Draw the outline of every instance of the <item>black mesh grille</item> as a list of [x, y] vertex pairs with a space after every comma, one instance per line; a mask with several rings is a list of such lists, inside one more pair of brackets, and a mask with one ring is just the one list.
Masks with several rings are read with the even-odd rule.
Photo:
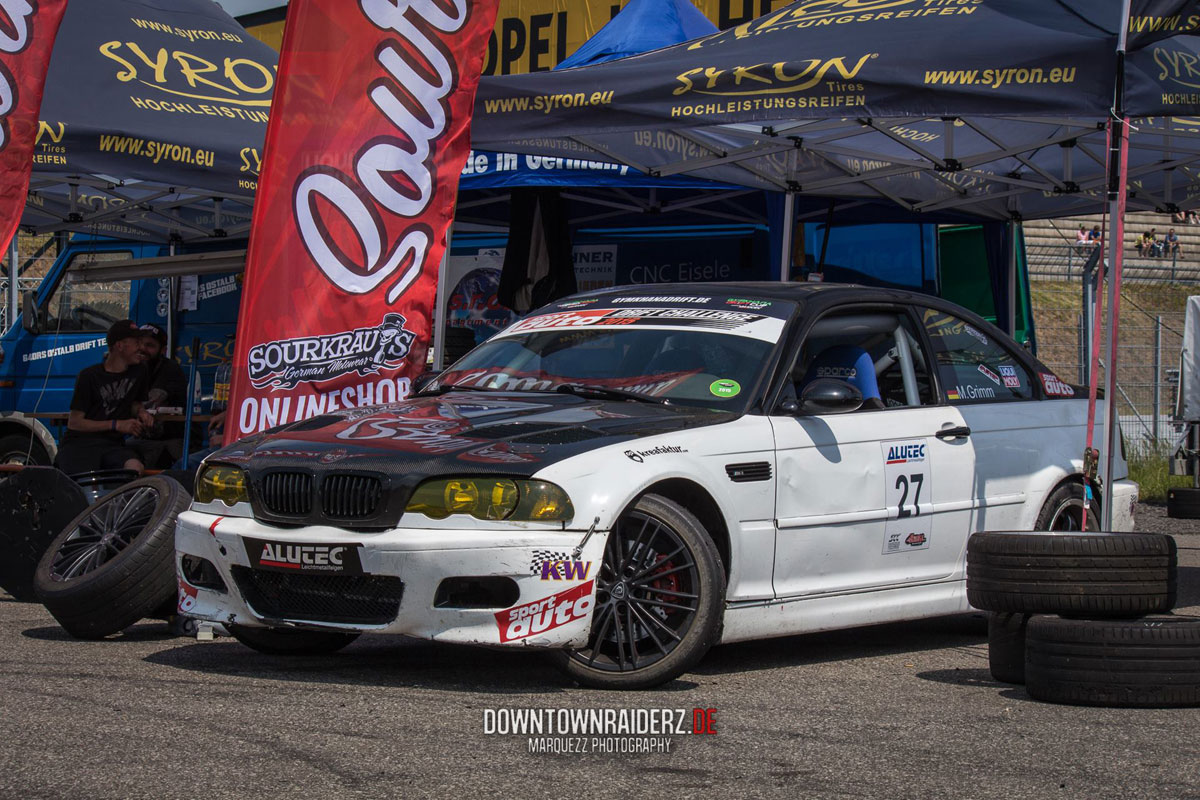
[[380, 479], [373, 476], [349, 474], [332, 474], [325, 477], [322, 484], [322, 511], [328, 517], [340, 519], [364, 519], [374, 515], [382, 497], [382, 487]]
[[733, 482], [749, 482], [770, 480], [771, 476], [771, 467], [769, 462], [751, 462], [749, 463], [730, 464], [726, 466], [727, 474]]
[[391, 623], [397, 616], [403, 592], [403, 582], [398, 577], [371, 575], [318, 575], [285, 573], [235, 566], [230, 570], [246, 601], [259, 615], [270, 618], [304, 621], [370, 625]]
[[311, 475], [297, 472], [272, 472], [262, 478], [259, 488], [259, 492], [264, 505], [272, 514], [291, 516], [303, 516], [310, 513], [312, 506], [312, 492], [313, 480]]

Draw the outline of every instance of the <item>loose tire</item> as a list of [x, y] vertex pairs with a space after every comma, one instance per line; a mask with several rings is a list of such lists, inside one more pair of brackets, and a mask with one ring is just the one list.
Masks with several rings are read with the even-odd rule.
[[177, 591], [174, 567], [174, 533], [176, 516], [188, 506], [190, 496], [176, 481], [158, 475], [133, 481], [112, 492], [84, 510], [55, 538], [38, 565], [34, 580], [37, 595], [61, 626], [75, 638], [98, 639], [118, 632], [153, 613]]
[[332, 653], [342, 649], [358, 638], [359, 634], [294, 629], [249, 627], [238, 625], [225, 625], [231, 635], [241, 643], [261, 653], [272, 655], [311, 655]]
[[988, 642], [989, 670], [994, 679], [1001, 682], [1015, 684], [1025, 684], [1025, 645], [1026, 629], [1030, 616], [1023, 614], [991, 613], [988, 617]]
[[597, 577], [597, 595], [590, 642], [585, 648], [554, 654], [559, 667], [583, 686], [608, 689], [642, 689], [668, 682], [692, 668], [715, 643], [719, 635], [725, 590], [725, 573], [715, 545], [695, 516], [672, 500], [653, 494], [644, 496], [620, 517], [609, 536]]
[[1175, 707], [1200, 705], [1200, 617], [1159, 615], [1133, 620], [1098, 620], [1034, 617], [1028, 625], [1026, 640], [1026, 688], [1031, 697], [1048, 702], [1109, 707]]
[[1167, 513], [1169, 518], [1186, 519], [1200, 519], [1200, 489], [1192, 488], [1170, 488], [1167, 495]]
[[51, 464], [51, 459], [44, 445], [31, 432], [27, 434], [10, 434], [0, 438], [0, 464], [20, 464], [34, 466], [47, 466]]
[[0, 474], [0, 587], [19, 601], [38, 602], [33, 582], [36, 569], [48, 546], [61, 532], [89, 503], [82, 489], [66, 475], [53, 467], [26, 467], [20, 471], [7, 475]]
[[987, 611], [1030, 614], [1059, 614], [1077, 616], [1130, 617], [1171, 610], [1176, 596], [1176, 545], [1169, 535], [1146, 533], [1114, 533], [982, 532], [970, 536], [967, 554], [967, 595], [972, 607]]

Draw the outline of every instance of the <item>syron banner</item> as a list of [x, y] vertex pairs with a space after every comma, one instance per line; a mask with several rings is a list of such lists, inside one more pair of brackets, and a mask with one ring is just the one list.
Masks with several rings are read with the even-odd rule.
[[271, 427], [342, 409], [401, 399], [408, 394], [411, 378], [423, 370], [430, 337], [437, 275], [454, 206], [458, 180], [469, 148], [469, 123], [486, 43], [496, 12], [496, 0], [293, 0], [290, 5], [253, 220], [237, 337], [227, 442]]
[[0, 188], [0, 246], [6, 246], [14, 233], [23, 209], [32, 166], [32, 153], [38, 127], [38, 116], [44, 84], [56, 35], [67, 0], [0, 0]]

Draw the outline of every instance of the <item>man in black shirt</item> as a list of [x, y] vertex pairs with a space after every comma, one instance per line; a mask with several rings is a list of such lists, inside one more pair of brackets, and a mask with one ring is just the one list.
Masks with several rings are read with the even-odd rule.
[[71, 403], [67, 427], [57, 459], [57, 466], [68, 474], [120, 468], [140, 471], [145, 467], [137, 453], [125, 444], [125, 435], [137, 436], [154, 421], [141, 407], [148, 391], [140, 341], [142, 333], [132, 320], [121, 320], [111, 326], [107, 333], [108, 352], [101, 363], [85, 369], [78, 375]]
[[[148, 386], [146, 409], [151, 411], [161, 407], [183, 409], [188, 402], [188, 378], [180, 364], [165, 354], [167, 339], [166, 331], [150, 322], [140, 326], [141, 336], [140, 344], [146, 367]], [[167, 468], [181, 457], [185, 427], [183, 422], [157, 422], [143, 431], [141, 439], [130, 444], [143, 455], [143, 462], [150, 468]], [[197, 427], [193, 426], [193, 444], [200, 443]]]

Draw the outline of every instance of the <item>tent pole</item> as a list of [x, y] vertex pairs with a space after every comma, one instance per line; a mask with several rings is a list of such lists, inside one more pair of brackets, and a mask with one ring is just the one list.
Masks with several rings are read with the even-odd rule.
[[435, 372], [440, 372], [443, 368], [445, 332], [447, 325], [446, 293], [447, 289], [446, 285], [453, 227], [453, 221], [447, 230], [445, 247], [438, 271], [436, 294], [436, 310], [432, 316], [433, 330], [433, 368]]
[[780, 266], [780, 281], [787, 283], [790, 279], [791, 254], [794, 222], [794, 208], [795, 198], [794, 193], [787, 191], [784, 197], [784, 207], [782, 217], [782, 228]]
[[14, 231], [9, 246], [9, 255], [10, 267], [9, 271], [8, 304], [6, 321], [7, 323], [6, 330], [13, 326], [19, 307], [19, 290], [18, 286], [19, 272], [19, 263], [18, 244], [19, 232]]
[[1017, 305], [1018, 295], [1017, 288], [1018, 284], [1017, 277], [1018, 266], [1017, 247], [1017, 221], [1009, 219], [1008, 227], [1009, 249], [1010, 247], [1007, 281], [1007, 323], [1009, 335], [1015, 340], [1016, 336]]

